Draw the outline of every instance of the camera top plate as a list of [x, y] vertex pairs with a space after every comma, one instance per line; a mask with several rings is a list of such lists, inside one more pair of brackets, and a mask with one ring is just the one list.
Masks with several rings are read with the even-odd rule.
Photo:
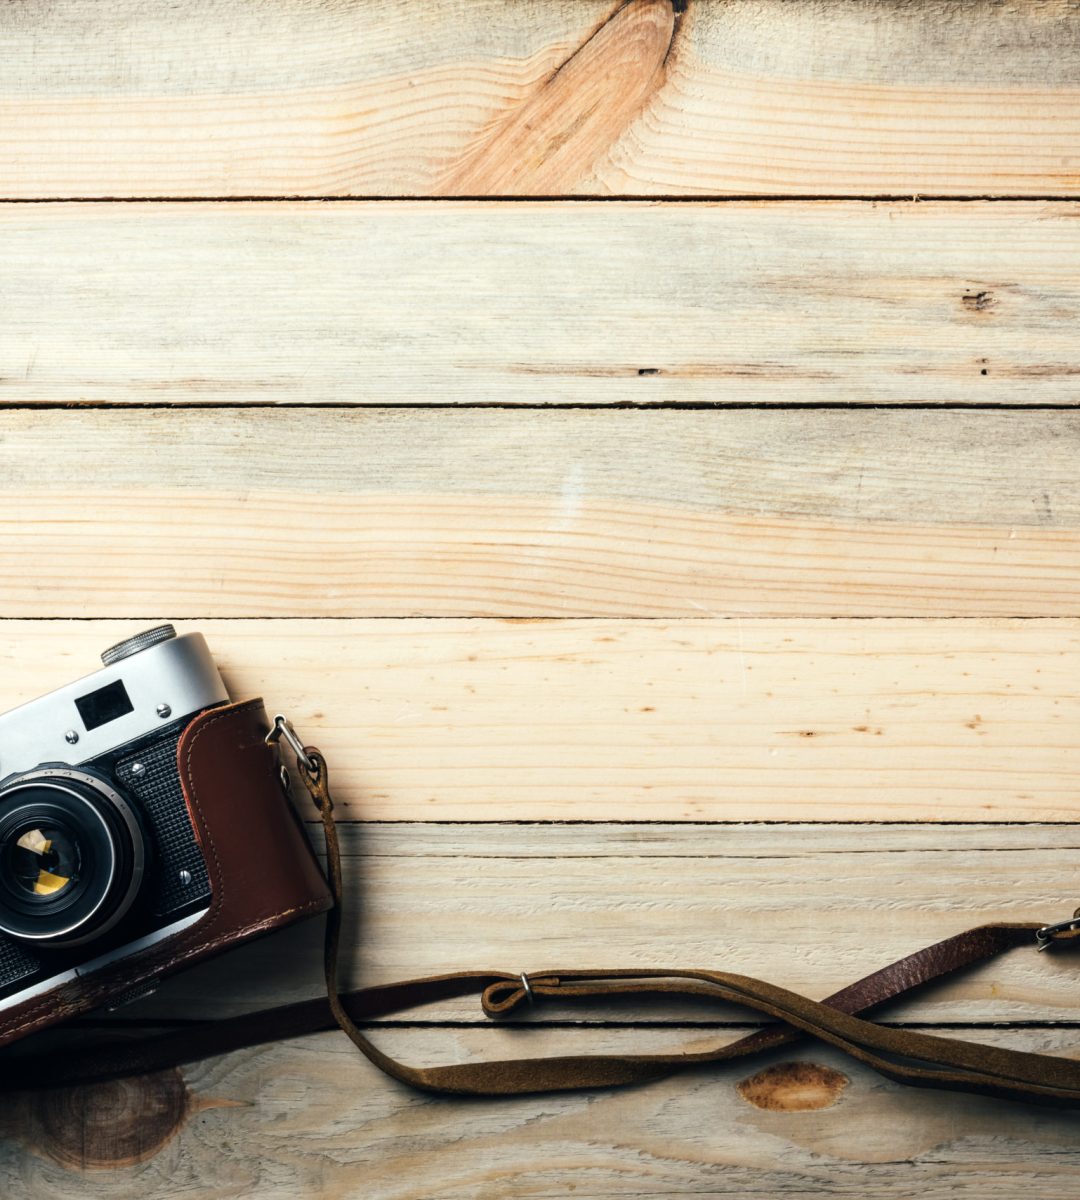
[[155, 732], [168, 723], [230, 700], [203, 636], [195, 632], [157, 642], [72, 683], [0, 715], [0, 778], [31, 769], [44, 762], [84, 763]]

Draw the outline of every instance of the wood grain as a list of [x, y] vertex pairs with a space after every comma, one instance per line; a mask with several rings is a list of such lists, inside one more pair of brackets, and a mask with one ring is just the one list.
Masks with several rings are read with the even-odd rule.
[[664, 82], [664, 67], [670, 51], [676, 22], [671, 0], [628, 0], [539, 88], [477, 138], [437, 183], [435, 193], [450, 196], [491, 195], [558, 195], [572, 193], [582, 176], [621, 136]]
[[120, 0], [103, 15], [93, 0], [63, 0], [47, 7], [11, 2], [0, 11], [0, 190], [5, 197], [393, 195], [547, 193], [577, 195], [1078, 195], [1080, 27], [1067, 0], [1001, 5], [985, 0], [845, 0], [829, 5], [778, 0], [580, 0], [550, 0], [528, 5], [406, 0], [389, 8], [352, 0], [331, 4], [280, 3], [156, 6]]
[[35, 616], [46, 598], [50, 615], [96, 616], [167, 611], [175, 616], [397, 616], [1008, 615], [1070, 615], [1080, 610], [1080, 496], [1075, 475], [1080, 416], [1073, 412], [756, 411], [254, 410], [134, 410], [0, 411], [0, 616]]
[[[1080, 645], [1080, 621], [1061, 620], [824, 620], [703, 619], [679, 621], [298, 620], [201, 622], [180, 627], [204, 630], [234, 696], [266, 695], [273, 710], [286, 711], [334, 765], [339, 801], [347, 816], [397, 820], [775, 820], [1074, 820], [1080, 779], [1080, 697], [1074, 664]], [[95, 665], [98, 650], [145, 626], [146, 621], [0, 622], [0, 655], [5, 708], [68, 682]]]
[[[722, 969], [761, 977], [819, 999], [896, 959], [967, 928], [996, 921], [1050, 921], [1070, 914], [1076, 906], [1075, 867], [1080, 827], [1033, 825], [881, 825], [425, 824], [345, 824], [342, 831], [347, 889], [343, 980], [355, 987], [463, 969], [524, 970], [669, 966]], [[322, 994], [321, 923], [306, 922], [176, 976], [151, 997], [116, 1012], [120, 1022], [225, 1016]], [[1078, 1021], [1077, 959], [1071, 954], [1036, 954], [1034, 943], [886, 1010], [882, 1017], [904, 1022]], [[610, 1024], [691, 1022], [711, 1027], [755, 1022], [755, 1014], [734, 1006], [685, 1001], [673, 1003], [544, 1003], [527, 1013], [527, 1024]], [[475, 996], [398, 1014], [391, 1022], [488, 1024]], [[522, 1033], [522, 1054], [532, 1042]]]
[[1074, 333], [1080, 316], [1080, 208], [1070, 203], [949, 203], [507, 204], [425, 202], [384, 205], [366, 203], [1, 205], [0, 403], [331, 403], [341, 405], [432, 404], [845, 403], [1076, 404], [1080, 399], [1080, 366]]
[[772, 0], [690, 4], [668, 59], [664, 87], [656, 91], [647, 110], [580, 182], [583, 194], [668, 195], [1075, 195], [1080, 184], [1075, 148], [1080, 116], [1075, 66], [1080, 49], [1080, 28], [1073, 5], [1052, 0], [1008, 7], [978, 0], [950, 3], [937, 0], [842, 0], [838, 5]]
[[[25, 1101], [0, 1116], [0, 1174], [18, 1180], [20, 1198], [40, 1200], [75, 1194], [82, 1200], [230, 1200], [235, 1197], [413, 1200], [434, 1195], [462, 1200], [519, 1195], [547, 1200], [560, 1196], [810, 1197], [837, 1191], [863, 1196], [950, 1200], [958, 1196], [1013, 1200], [1018, 1194], [1068, 1200], [1080, 1181], [1074, 1114], [890, 1084], [832, 1049], [810, 1043], [733, 1069], [699, 1070], [632, 1090], [466, 1102], [414, 1093], [378, 1074], [340, 1034], [329, 1033], [267, 1049], [242, 1052], [185, 1071], [193, 1113], [150, 1163], [79, 1172], [70, 1165], [70, 1150], [102, 1157], [129, 1137], [130, 1109], [102, 1113], [98, 1094], [78, 1094], [59, 1122]], [[517, 1055], [523, 1042], [543, 1054], [710, 1046], [725, 1038], [714, 1033], [655, 1030], [550, 1031], [397, 1029], [378, 1034], [390, 1052], [429, 1062]], [[835, 1073], [847, 1080], [833, 1106], [822, 1110], [768, 1111], [740, 1096], [739, 1084], [754, 1071], [794, 1060], [805, 1075]], [[1078, 1030], [981, 1030], [970, 1033], [975, 1040], [1058, 1054], [1080, 1053]], [[145, 1085], [146, 1101], [174, 1104], [174, 1084], [164, 1079]]]

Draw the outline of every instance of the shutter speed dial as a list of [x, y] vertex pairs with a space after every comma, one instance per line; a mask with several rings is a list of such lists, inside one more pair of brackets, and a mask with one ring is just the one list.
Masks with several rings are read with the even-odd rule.
[[110, 666], [135, 654], [176, 637], [175, 628], [170, 624], [164, 624], [141, 632], [114, 645], [102, 652], [101, 659], [105, 666]]

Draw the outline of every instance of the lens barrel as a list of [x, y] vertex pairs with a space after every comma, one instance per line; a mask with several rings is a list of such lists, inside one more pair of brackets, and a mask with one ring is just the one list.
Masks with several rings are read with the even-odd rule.
[[0, 786], [0, 932], [43, 946], [63, 947], [80, 945], [101, 937], [121, 921], [135, 903], [147, 873], [149, 846], [138, 812], [110, 782], [87, 772], [61, 766], [37, 768]]

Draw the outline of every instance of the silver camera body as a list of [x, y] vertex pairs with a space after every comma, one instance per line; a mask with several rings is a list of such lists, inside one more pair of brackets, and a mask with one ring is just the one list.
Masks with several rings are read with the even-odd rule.
[[202, 634], [177, 635], [167, 624], [141, 632], [102, 653], [103, 669], [0, 715], [0, 1012], [146, 948], [197, 921], [207, 911], [211, 898], [205, 865], [187, 809], [176, 761], [180, 735], [195, 715], [230, 700]]

